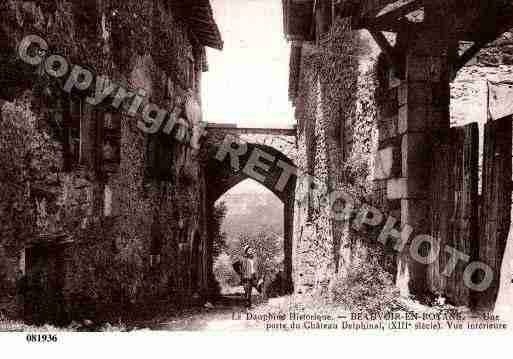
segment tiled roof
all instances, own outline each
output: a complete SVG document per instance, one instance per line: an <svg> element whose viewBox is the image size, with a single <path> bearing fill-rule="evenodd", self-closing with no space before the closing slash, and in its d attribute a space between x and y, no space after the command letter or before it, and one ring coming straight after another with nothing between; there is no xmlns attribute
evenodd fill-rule
<svg viewBox="0 0 513 359"><path fill-rule="evenodd" d="M217 49L222 51L223 45L223 41L218 27L215 21L213 11L209 0L168 0L171 6L176 10L189 26L198 41L201 45Z"/></svg>

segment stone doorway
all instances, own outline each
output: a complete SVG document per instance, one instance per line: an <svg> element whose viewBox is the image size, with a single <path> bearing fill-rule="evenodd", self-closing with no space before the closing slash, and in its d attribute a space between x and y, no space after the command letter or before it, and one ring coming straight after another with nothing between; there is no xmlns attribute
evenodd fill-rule
<svg viewBox="0 0 513 359"><path fill-rule="evenodd" d="M62 237L48 237L40 238L25 248L25 262L26 284L23 291L24 303L24 318L26 322L38 325L49 323L60 324L66 321L65 307L63 290L65 282L65 264L66 250L67 246L70 242Z"/></svg>
<svg viewBox="0 0 513 359"><path fill-rule="evenodd" d="M202 239L198 231L195 231L192 238L191 255L191 293L195 296L199 295L202 288L204 267L203 254L203 244Z"/></svg>

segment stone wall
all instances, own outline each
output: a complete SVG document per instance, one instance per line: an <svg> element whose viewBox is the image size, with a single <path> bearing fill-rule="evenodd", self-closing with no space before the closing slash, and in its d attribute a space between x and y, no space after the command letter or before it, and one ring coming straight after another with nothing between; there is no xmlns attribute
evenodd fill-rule
<svg viewBox="0 0 513 359"><path fill-rule="evenodd" d="M480 123L480 130L482 134L482 126L487 117L486 103L487 93L486 80L497 82L502 81L511 81L513 77L513 69L511 61L511 53L513 53L513 35L508 32L494 42L487 45L459 71L451 84L451 100L450 104L451 118L451 126L459 126L474 122ZM392 81L390 87L389 66L381 54L377 68L377 74L382 84L377 91L377 99L382 115L379 120L379 140L380 144L392 143L401 129L401 124L399 120L398 97L398 81ZM390 177L390 171L394 172L401 168L400 158L395 162L388 165L383 164L376 175L376 180L381 180L383 176ZM469 48L467 44L462 43L460 51ZM386 174L381 171L386 170Z"/></svg>
<svg viewBox="0 0 513 359"><path fill-rule="evenodd" d="M382 202L382 208L396 218L404 218L410 212L410 217L418 220L415 226L429 232L429 220L418 215L411 215L411 210L423 213L429 204L420 202L408 209L407 202L408 198L423 198L422 191L415 192L419 187L424 187L430 174L421 175L407 186L400 177L405 177L405 171L412 168L418 173L422 173L426 167L422 160L426 145L420 134L445 127L445 109L447 102L437 86L427 83L434 88L431 96L413 83L410 88L391 76L390 67L382 53L378 61L376 71L378 82L376 101L378 108L378 144L375 167L375 191L378 202ZM483 138L483 126L487 119L486 103L487 93L486 80L497 81L511 80L511 70L509 54L511 45L511 33L507 32L496 41L487 45L457 73L450 85L450 118L451 126L460 126L476 121L480 128L480 151L482 154ZM408 294L414 281L422 288L424 278L412 281L408 278L406 266L402 266L397 277L397 284L403 290L403 294ZM408 77L425 80L421 62L412 65ZM439 68L438 78L447 73L447 66L441 61L436 67L434 62L432 68ZM469 46L463 42L460 46L460 53ZM409 157L417 158L418 163L410 162ZM432 107L425 112L425 103ZM432 73L431 81L438 81ZM407 106L409 100L413 106Z"/></svg>
<svg viewBox="0 0 513 359"><path fill-rule="evenodd" d="M123 115L121 121L119 166L115 172L104 177L80 167L65 168L61 138L51 125L56 123L63 110L45 91L55 85L43 83L37 78L26 87L7 93L9 101L2 106L2 152L11 156L2 161L1 195L7 197L2 201L2 220L0 232L5 233L0 244L0 263L5 285L9 287L9 296L4 295L4 301L13 309L16 282L23 278L26 249L57 244L63 248L60 286L67 315L91 316L121 311L162 300L177 305L196 297L199 301L208 294L208 251L206 227L206 184L196 151L187 145L179 143L170 137L146 135L137 128L137 119ZM13 0L1 5L3 13L2 27L12 50L25 35L35 33L44 38L54 52L63 54L71 62L86 65L98 74L109 76L111 80L133 88L146 89L148 100L180 115L189 88L190 62L194 60L196 76L192 94L199 101L199 81L204 59L196 55L204 53L191 42L188 29L164 2L116 1L97 1L82 5L69 1L51 1L44 6L38 2ZM156 147L165 155L168 178L152 175L150 162L156 156L147 149Z"/></svg>
<svg viewBox="0 0 513 359"><path fill-rule="evenodd" d="M319 192L328 193L341 188L354 194L358 199L370 195L368 179L372 161L371 155L375 140L375 107L372 100L374 93L374 76L369 72L362 57L370 45L362 32L348 32L348 24L340 19L332 28L330 33L317 44L302 43L300 71L298 78L297 95L293 100L296 107L296 118L298 122L298 157L297 162L300 173L312 176L319 187L325 187ZM331 210L340 211L337 204L322 203L314 190L308 195L307 186L299 176L296 194L294 246L294 267L295 289L300 292L327 289L334 274L342 275L351 269L356 259L365 255L360 239L353 235L346 221L334 220Z"/></svg>
<svg viewBox="0 0 513 359"><path fill-rule="evenodd" d="M402 184L400 178L408 164L404 163L403 152L410 155L422 145L410 143L414 135L403 141L402 134L439 126L446 112L425 114L403 111L415 111L413 106L404 106L404 93L400 93L402 84L391 72L385 56L371 46L366 32L349 32L341 19L332 28L328 36L324 36L316 43L294 43L291 61L291 99L295 105L298 124L298 167L302 173L312 176L324 187L320 192L341 188L353 193L355 197L377 206L385 213L399 219L404 217L407 202L402 203ZM327 287L335 273L342 275L352 268L358 260L364 260L372 236L355 234L346 223L334 220L329 215L333 208L329 203L319 206L316 201L318 189L310 190L310 197L299 179L296 194L294 248L294 276L297 291L305 291ZM511 33L506 33L500 39L481 50L474 59L461 69L451 84L451 125L461 125L476 121L483 124L486 119L486 79L494 81L511 80ZM382 248L383 264L393 275L398 273L397 254L387 248ZM443 67L439 76L447 76L447 68ZM420 78L423 73L412 73L411 77ZM437 99L441 109L445 107L443 100ZM416 98L423 103L429 99ZM300 61L299 71L294 67ZM407 280L398 286L407 286ZM401 281L401 271L397 278Z"/></svg>

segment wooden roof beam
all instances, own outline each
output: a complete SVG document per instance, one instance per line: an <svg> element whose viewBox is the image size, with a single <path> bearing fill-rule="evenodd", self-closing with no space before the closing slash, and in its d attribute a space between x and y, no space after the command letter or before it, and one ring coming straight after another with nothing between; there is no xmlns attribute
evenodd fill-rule
<svg viewBox="0 0 513 359"><path fill-rule="evenodd" d="M402 6L390 11L376 17L364 17L356 21L356 25L360 28L364 28L371 29L369 28L384 29L391 29L400 27L406 20L402 19L407 15L412 12L418 10L424 6L424 0L415 0Z"/></svg>
<svg viewBox="0 0 513 359"><path fill-rule="evenodd" d="M347 17L352 17L358 19L369 17L374 17L388 5L395 2L397 0L339 0L335 7L338 16Z"/></svg>
<svg viewBox="0 0 513 359"><path fill-rule="evenodd" d="M411 2L404 5L403 6L388 12L373 19L372 18L372 22L373 26L385 26L389 24L392 24L402 18L414 11L418 10L424 6L424 0L415 0Z"/></svg>
<svg viewBox="0 0 513 359"><path fill-rule="evenodd" d="M391 65L395 73L398 78L404 79L405 75L405 70L399 55L397 52L395 47L391 46L389 42L383 34L383 33L374 29L368 29L371 35L385 55L388 61Z"/></svg>
<svg viewBox="0 0 513 359"><path fill-rule="evenodd" d="M458 71L466 65L482 48L485 44L486 43L480 42L475 42L471 47L466 50L463 54L459 56L454 65L451 81L452 79L453 81L456 76Z"/></svg>

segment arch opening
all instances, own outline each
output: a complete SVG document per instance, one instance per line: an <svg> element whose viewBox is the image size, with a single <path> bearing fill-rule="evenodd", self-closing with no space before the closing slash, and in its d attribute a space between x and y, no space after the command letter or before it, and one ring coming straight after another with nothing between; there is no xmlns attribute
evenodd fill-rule
<svg viewBox="0 0 513 359"><path fill-rule="evenodd" d="M288 97L290 47L286 40L272 35L283 30L283 11L281 3L272 4L256 2L250 4L228 0L212 0L212 8L225 42L222 55L207 49L207 56L210 64L214 70L203 74L202 93L203 120L208 123L219 125L224 123L247 129L287 129L295 124L294 112ZM260 144L261 140L254 137L255 133L250 133L246 154L240 155L240 169L232 169L229 156L222 162L216 161L216 152L222 144L225 134L221 129L213 129L206 138L206 146L208 153L204 167L206 177L207 219L208 223L215 222L216 212L216 205L232 192L252 179L256 179L261 187L273 193L280 209L281 232L285 282L288 291L292 291L292 249L295 178L287 182L284 188L276 187L283 173L280 163L295 167L293 162L286 154L294 157L293 151L288 151L287 145L281 146L272 141L271 145ZM248 162L255 150L261 150L273 157L275 161L267 161L270 170L245 171ZM210 255L208 259L208 267L213 271L214 263L213 252L215 252L213 235L215 231L209 230L208 244ZM247 199L248 203L252 205L252 199Z"/></svg>
<svg viewBox="0 0 513 359"><path fill-rule="evenodd" d="M241 296L243 292L240 275L236 271L233 265L243 257L244 248L247 244L254 250L257 266L257 278L262 281L261 291L258 297L263 299L288 294L290 287L286 269L293 253L286 251L290 246L286 245L286 238L285 233L287 229L285 225L287 207L285 203L271 191L261 184L251 179L245 179L236 184L223 194L214 204L213 212L222 217L219 222L221 238L214 238L213 265L213 273L222 296ZM254 295L258 292L253 289Z"/></svg>
<svg viewBox="0 0 513 359"><path fill-rule="evenodd" d="M221 196L233 187L247 179L257 180L261 184L276 195L282 202L287 203L289 199L293 195L295 188L296 180L295 176L286 176L287 180L282 182L287 173L283 167L286 166L295 168L294 162L287 156L277 149L270 146L256 143L245 143L246 149L242 154L235 156L230 153L220 159L218 157L226 137L213 139L209 146L209 157L206 170L209 200L212 203L216 202ZM255 154L263 154L273 159L270 161L260 158L259 161L264 164L255 165L254 158ZM267 170L262 169L265 166L269 166Z"/></svg>

